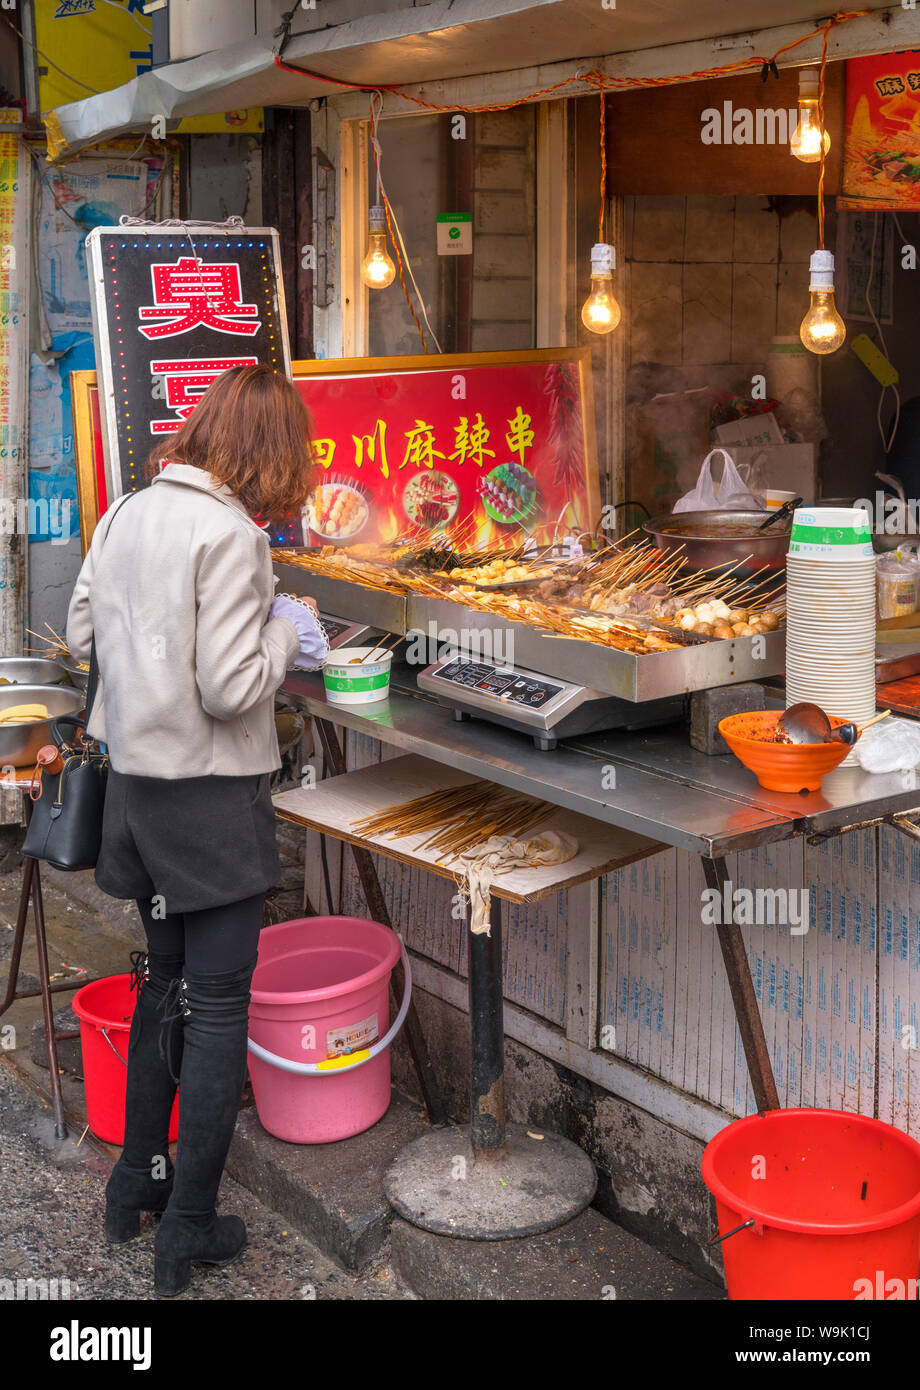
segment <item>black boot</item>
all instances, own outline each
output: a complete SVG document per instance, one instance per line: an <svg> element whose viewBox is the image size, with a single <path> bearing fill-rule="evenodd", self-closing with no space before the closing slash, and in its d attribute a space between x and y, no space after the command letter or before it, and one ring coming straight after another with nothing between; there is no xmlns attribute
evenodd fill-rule
<svg viewBox="0 0 920 1390"><path fill-rule="evenodd" d="M181 976L183 957L137 952L132 953L134 987L138 992L129 1036L124 1149L110 1176L106 1189L105 1235L109 1244L121 1244L139 1235L141 1211L162 1212L166 1207L173 1183L173 1168L168 1151L169 1122L175 1095L182 1037L178 1034L176 1057L164 1058L158 1045L162 1008L173 980Z"/></svg>
<svg viewBox="0 0 920 1390"><path fill-rule="evenodd" d="M218 1217L214 1208L221 1177L237 1118L246 1067L250 983L256 962L255 955L246 967L229 973L202 975L186 971L178 991L185 1010L178 1027L184 1027L184 1046L180 1076L179 1138L172 1195L155 1237L155 1293L170 1298L184 1291L190 1283L192 1261L223 1265L235 1257L246 1244L246 1228L238 1216Z"/></svg>

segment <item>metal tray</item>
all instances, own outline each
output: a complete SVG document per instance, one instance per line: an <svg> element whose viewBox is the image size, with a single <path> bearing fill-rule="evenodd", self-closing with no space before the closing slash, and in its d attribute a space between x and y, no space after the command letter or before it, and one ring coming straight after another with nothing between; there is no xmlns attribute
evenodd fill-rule
<svg viewBox="0 0 920 1390"><path fill-rule="evenodd" d="M583 639L565 637L471 608L459 602L414 594L398 595L372 590L350 581L316 575L297 566L275 562L281 588L314 596L322 611L403 635L413 632L471 648L484 657L500 645L503 657L527 669L586 685L605 693L638 702L724 685L759 680L785 671L785 631L781 629L758 638L696 639L676 650L637 655ZM638 614L633 620L639 627L665 629L663 624L642 621ZM763 641L763 655L754 657L754 643Z"/></svg>

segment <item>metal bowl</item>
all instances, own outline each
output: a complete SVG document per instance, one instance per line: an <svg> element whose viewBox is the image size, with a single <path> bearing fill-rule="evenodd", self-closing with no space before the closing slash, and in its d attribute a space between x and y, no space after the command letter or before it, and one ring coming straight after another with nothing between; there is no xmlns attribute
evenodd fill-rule
<svg viewBox="0 0 920 1390"><path fill-rule="evenodd" d="M46 685L57 684L68 684L68 674L63 664L55 660L38 657L0 657L0 677L14 684Z"/></svg>
<svg viewBox="0 0 920 1390"><path fill-rule="evenodd" d="M0 686L0 711L22 704L43 704L48 710L51 717L8 726L0 725L0 766L26 767L34 764L38 750L43 745L52 742L51 726L54 718L63 715L75 714L82 709L84 702L83 693L66 686L56 685L16 685Z"/></svg>
<svg viewBox="0 0 920 1390"><path fill-rule="evenodd" d="M59 663L68 676L71 686L86 694L88 687L89 669L83 670L67 661L63 661Z"/></svg>
<svg viewBox="0 0 920 1390"><path fill-rule="evenodd" d="M783 572L790 540L791 519L778 521L766 531L758 534L756 529L768 517L764 511L691 511L648 519L641 528L655 540L657 546L666 551L683 550L686 570L696 571L746 560L734 572L738 579L766 571ZM730 531L740 525L750 529L750 535L735 536Z"/></svg>

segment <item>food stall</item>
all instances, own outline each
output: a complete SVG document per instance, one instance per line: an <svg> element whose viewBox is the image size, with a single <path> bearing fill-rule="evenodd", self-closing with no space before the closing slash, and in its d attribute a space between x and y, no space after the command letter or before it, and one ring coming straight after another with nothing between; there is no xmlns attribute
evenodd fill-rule
<svg viewBox="0 0 920 1390"><path fill-rule="evenodd" d="M905 188L903 169L868 170L857 156L868 130L856 87L821 51L862 30L859 15L775 46L779 75L749 55L685 62L680 73L637 79L606 61L566 76L574 99L526 103L522 76L511 112L459 90L423 116L400 109L400 93L342 95L315 112L315 145L340 166L343 198L317 236L316 323L324 356L290 367L316 418L318 481L305 514L274 535L279 589L317 599L341 673L289 675L283 695L316 719L331 780L409 756L462 772L641 841L551 897L506 899L487 959L453 911L452 881L408 853L402 861L343 817L335 826L309 810L310 778L278 810L306 828L308 897L323 910L390 915L408 943L436 1070L455 1098L467 1068L436 1045L456 1009L480 1016L473 1063L488 1094L501 1071L498 972L518 1110L545 1117L574 1094L567 1132L588 1137L627 1224L695 1257L706 1244L709 1211L699 1178L699 1147L732 1117L779 1104L851 1109L920 1133L917 1029L920 980L916 772L868 773L848 759L812 790L769 790L719 742L718 722L735 711L782 708L787 645L785 570L789 517L760 533L760 515L740 507L717 528L695 510L671 515L713 445L730 449L750 490L765 500L853 502L866 483L877 400L857 356L810 356L798 334L809 296L826 293L828 245L847 246L848 281L836 287L848 324L880 265L891 280L889 236L845 227L817 196L875 197L878 180ZM417 177L437 136L442 163L464 169L447 140L448 104L470 119L469 163L483 176L474 196L474 273L465 279L466 213L453 218L456 261L418 254L433 196ZM819 75L831 154L800 163L775 139L756 149L761 109L814 105L798 61ZM107 482L92 381L78 394L83 496L104 507ZM198 387L181 360L164 386L170 411L189 410ZM349 682L384 677L385 699L341 703ZM622 259L591 254L592 294L577 323L590 250L610 236ZM368 855L357 878L337 856L334 838ZM619 333L605 294L610 275L627 309ZM570 186L547 157L566 150L578 172ZM544 1095L526 1072L546 1060L555 1070ZM335 203L329 169L320 161L315 187ZM477 1005L466 1004L467 975L478 973ZM357 649L376 670L348 672ZM416 316L426 301L441 340ZM399 210L399 238L378 210ZM537 207L524 208L534 163ZM414 319L427 354L416 358ZM424 293L409 293L413 264Z"/></svg>

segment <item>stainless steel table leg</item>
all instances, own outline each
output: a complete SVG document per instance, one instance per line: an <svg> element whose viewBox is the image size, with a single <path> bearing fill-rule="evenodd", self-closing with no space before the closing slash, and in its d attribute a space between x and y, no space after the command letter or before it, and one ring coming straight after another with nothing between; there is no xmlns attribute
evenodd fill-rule
<svg viewBox="0 0 920 1390"><path fill-rule="evenodd" d="M779 1109L779 1098L756 995L740 928L733 918L729 922L721 921L717 928L719 941L758 1111ZM723 894L724 885L729 881L725 859L701 856L707 886Z"/></svg>

